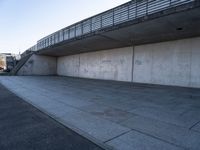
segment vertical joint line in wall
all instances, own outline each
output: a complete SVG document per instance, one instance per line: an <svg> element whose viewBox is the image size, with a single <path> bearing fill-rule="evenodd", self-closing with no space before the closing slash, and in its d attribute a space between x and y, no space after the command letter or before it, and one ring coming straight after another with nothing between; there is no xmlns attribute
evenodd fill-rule
<svg viewBox="0 0 200 150"><path fill-rule="evenodd" d="M190 50L190 63L189 61L190 65L189 80L189 87L192 86L192 82L191 84L192 80L191 82L192 70L192 52L193 52L191 48Z"/></svg>
<svg viewBox="0 0 200 150"><path fill-rule="evenodd" d="M133 78L134 68L134 49L135 47L133 45L132 58L132 64L131 77L131 82L133 82Z"/></svg>
<svg viewBox="0 0 200 150"><path fill-rule="evenodd" d="M56 74L58 77L58 57L56 57Z"/></svg>
<svg viewBox="0 0 200 150"><path fill-rule="evenodd" d="M151 78L150 76L150 81L153 85L153 67L154 63L153 65L154 60L153 62L154 58L153 60L154 57L153 53L154 55L154 50L152 48L151 53L151 63L150 74Z"/></svg>
<svg viewBox="0 0 200 150"><path fill-rule="evenodd" d="M79 55L79 59L78 72L78 77L80 77L80 54L77 55Z"/></svg>

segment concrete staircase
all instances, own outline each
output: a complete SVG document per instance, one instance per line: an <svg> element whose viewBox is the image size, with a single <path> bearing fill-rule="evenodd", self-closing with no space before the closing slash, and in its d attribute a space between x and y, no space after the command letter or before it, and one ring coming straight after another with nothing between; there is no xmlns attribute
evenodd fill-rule
<svg viewBox="0 0 200 150"><path fill-rule="evenodd" d="M21 58L17 65L13 68L9 74L10 75L17 75L17 73L19 70L27 61L33 54L34 53L31 53Z"/></svg>

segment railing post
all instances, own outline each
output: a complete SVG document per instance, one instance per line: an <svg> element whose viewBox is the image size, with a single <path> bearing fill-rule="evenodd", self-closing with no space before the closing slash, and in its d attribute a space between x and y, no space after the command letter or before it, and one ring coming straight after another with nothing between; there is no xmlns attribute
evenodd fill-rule
<svg viewBox="0 0 200 150"><path fill-rule="evenodd" d="M75 37L76 39L76 24L75 26L75 32L74 30Z"/></svg>
<svg viewBox="0 0 200 150"><path fill-rule="evenodd" d="M137 4L137 0L135 0L135 18L137 18L137 12L138 14L137 10L138 12L137 7L138 7Z"/></svg>
<svg viewBox="0 0 200 150"><path fill-rule="evenodd" d="M64 30L62 30L63 42L64 40Z"/></svg>
<svg viewBox="0 0 200 150"><path fill-rule="evenodd" d="M148 4L149 6L148 2L149 4L148 0L147 0L146 5L146 15L148 15Z"/></svg>
<svg viewBox="0 0 200 150"><path fill-rule="evenodd" d="M102 15L101 13L100 20L100 28L102 28Z"/></svg>
<svg viewBox="0 0 200 150"><path fill-rule="evenodd" d="M90 34L92 31L92 19L90 17Z"/></svg>
<svg viewBox="0 0 200 150"><path fill-rule="evenodd" d="M130 4L129 2L127 7L129 7L127 8L128 10L127 14L128 12L127 16L128 14L128 21L130 18L130 13L129 15L130 11L129 9L130 9Z"/></svg>
<svg viewBox="0 0 200 150"><path fill-rule="evenodd" d="M112 9L112 26L114 26L114 9Z"/></svg>
<svg viewBox="0 0 200 150"><path fill-rule="evenodd" d="M83 22L81 22L81 37L83 34Z"/></svg>
<svg viewBox="0 0 200 150"><path fill-rule="evenodd" d="M68 39L70 39L70 28L68 28Z"/></svg>
<svg viewBox="0 0 200 150"><path fill-rule="evenodd" d="M53 34L52 38L53 36L53 46L55 43L55 34Z"/></svg>

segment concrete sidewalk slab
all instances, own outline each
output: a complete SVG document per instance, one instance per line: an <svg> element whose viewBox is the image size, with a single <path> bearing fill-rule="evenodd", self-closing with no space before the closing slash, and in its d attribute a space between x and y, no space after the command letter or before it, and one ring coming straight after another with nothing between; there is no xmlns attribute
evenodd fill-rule
<svg viewBox="0 0 200 150"><path fill-rule="evenodd" d="M122 123L124 125L140 132L145 133L148 135L151 135L157 138L177 146L177 147L181 146L180 147L188 149L199 149L200 145L200 141L199 143L200 138L200 134L191 130L189 130L185 128L179 128L181 127L173 124L162 122L157 120L139 116L136 116Z"/></svg>
<svg viewBox="0 0 200 150"><path fill-rule="evenodd" d="M92 140L100 142L121 150L129 149L131 150L135 148L139 150L148 149L198 149L200 141L199 123L200 119L199 115L200 101L200 89L194 89L174 87L158 86L145 85L139 84L120 82L84 79L68 77L48 76L19 76L5 77L0 77L0 82L12 91L21 97L26 101L32 104L66 126L67 126L79 132L88 138Z"/></svg>
<svg viewBox="0 0 200 150"><path fill-rule="evenodd" d="M86 150L103 150L103 148L96 145L95 144L57 122L34 107L17 96L8 90L0 83L0 149L3 150L62 150L79 150L77 149Z"/></svg>
<svg viewBox="0 0 200 150"><path fill-rule="evenodd" d="M121 136L120 137L108 142L108 144L113 146L120 150L138 150L136 149L145 150L182 150L182 148L174 146L170 144L155 138L144 134L136 131L132 131L128 133ZM122 143L124 144L121 144Z"/></svg>
<svg viewBox="0 0 200 150"><path fill-rule="evenodd" d="M196 131L200 133L200 120L197 124L192 127L192 130Z"/></svg>

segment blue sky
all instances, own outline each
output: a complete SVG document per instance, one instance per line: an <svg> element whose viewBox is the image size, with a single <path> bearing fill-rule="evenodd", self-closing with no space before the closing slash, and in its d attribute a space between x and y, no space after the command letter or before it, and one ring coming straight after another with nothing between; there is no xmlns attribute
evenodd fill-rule
<svg viewBox="0 0 200 150"><path fill-rule="evenodd" d="M21 53L36 43L36 41L43 37L60 29L81 20L99 13L129 1L130 0L0 0L0 53L2 52Z"/></svg>

